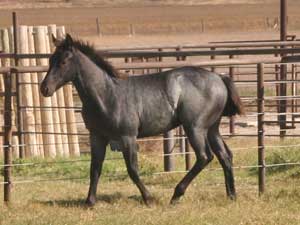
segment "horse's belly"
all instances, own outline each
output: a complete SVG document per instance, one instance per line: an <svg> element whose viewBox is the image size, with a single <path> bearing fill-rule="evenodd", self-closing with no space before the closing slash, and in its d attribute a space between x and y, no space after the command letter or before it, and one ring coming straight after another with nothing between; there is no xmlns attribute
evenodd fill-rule
<svg viewBox="0 0 300 225"><path fill-rule="evenodd" d="M163 112L151 117L145 118L141 121L141 124L138 131L138 137L145 137L157 135L165 132L178 126L179 122L175 113L170 111L168 112Z"/></svg>

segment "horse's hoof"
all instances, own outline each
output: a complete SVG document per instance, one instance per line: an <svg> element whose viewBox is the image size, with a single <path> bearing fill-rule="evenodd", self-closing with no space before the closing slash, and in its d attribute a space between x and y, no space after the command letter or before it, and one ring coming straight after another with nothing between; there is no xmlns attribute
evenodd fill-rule
<svg viewBox="0 0 300 225"><path fill-rule="evenodd" d="M228 198L229 199L233 201L236 201L237 199L236 195L229 195Z"/></svg>
<svg viewBox="0 0 300 225"><path fill-rule="evenodd" d="M158 203L157 199L155 199L155 198L151 196L152 197L148 197L148 198L144 200L145 204L149 207Z"/></svg>
<svg viewBox="0 0 300 225"><path fill-rule="evenodd" d="M86 198L85 205L90 208L94 206L96 201L95 200L87 199Z"/></svg>
<svg viewBox="0 0 300 225"><path fill-rule="evenodd" d="M181 198L178 197L172 197L172 199L170 201L170 205L175 205L179 203L179 199Z"/></svg>

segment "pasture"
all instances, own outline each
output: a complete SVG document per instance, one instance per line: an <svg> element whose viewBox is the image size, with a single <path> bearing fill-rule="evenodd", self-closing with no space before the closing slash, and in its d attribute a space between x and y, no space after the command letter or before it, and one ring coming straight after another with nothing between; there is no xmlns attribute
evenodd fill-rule
<svg viewBox="0 0 300 225"><path fill-rule="evenodd" d="M300 182L300 171L299 166L276 167L267 169L267 192L262 196L258 197L257 180L257 169L235 169L236 182L238 198L235 202L226 199L223 174L216 159L195 180L190 186L185 196L175 205L169 205L169 201L173 192L174 187L184 174L183 173L155 174L163 170L161 152L139 153L139 162L142 178L147 186L154 195L157 202L148 207L143 204L138 190L128 177L123 160L119 160L121 153L109 151L104 166L103 176L99 185L96 205L92 208L86 208L84 202L88 186L89 167L88 156L83 156L79 159L88 160L69 164L63 163L65 159L57 159L46 163L42 160L26 160L21 162L35 162L34 166L16 168L13 175L15 183L13 189L13 197L12 202L9 206L0 208L0 224L127 224L205 224L221 225L225 224L240 225L256 225L267 224L273 225L300 224L299 210L300 206L300 192L299 188ZM249 150L234 150L234 166L256 165L256 150L250 148L256 144L256 139L250 140L233 138L228 141L231 148L242 146L248 146ZM266 160L267 164L296 161L300 161L300 155L297 148L286 148L282 149L274 148L266 151ZM292 139L281 142L269 139L267 144L284 145L298 144L299 140ZM176 160L177 170L183 170L184 159L180 155ZM71 177L81 179L67 180L59 180ZM17 183L22 180L26 183Z"/></svg>

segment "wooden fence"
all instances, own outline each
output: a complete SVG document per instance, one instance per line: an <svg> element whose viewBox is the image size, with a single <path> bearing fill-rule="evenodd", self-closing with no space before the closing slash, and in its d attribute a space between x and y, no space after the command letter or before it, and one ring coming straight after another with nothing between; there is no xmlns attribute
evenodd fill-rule
<svg viewBox="0 0 300 225"><path fill-rule="evenodd" d="M13 114L12 126L13 131L18 131L18 136L14 136L12 141L13 149L13 153L15 157L44 157L67 156L71 155L75 156L80 154L77 135L67 135L67 133L77 133L77 129L74 111L66 108L73 108L73 98L72 87L69 85L60 90L50 98L42 98L39 91L39 84L45 75L45 70L42 72L27 71L20 73L14 73L13 87L16 95L12 102ZM62 38L65 32L63 27L56 27L56 25L51 25L47 26L38 26L34 27L28 26L21 26L15 27L17 36L12 34L13 30L12 28L1 29L0 35L1 45L4 53L15 55L9 58L1 58L1 65L4 67L16 66L27 67L43 66L47 67L48 63L48 58L18 58L15 53L20 54L50 54L54 47L49 40L52 34ZM0 83L0 91L4 92L3 79L1 76ZM18 37L17 48L14 48L14 38Z"/></svg>

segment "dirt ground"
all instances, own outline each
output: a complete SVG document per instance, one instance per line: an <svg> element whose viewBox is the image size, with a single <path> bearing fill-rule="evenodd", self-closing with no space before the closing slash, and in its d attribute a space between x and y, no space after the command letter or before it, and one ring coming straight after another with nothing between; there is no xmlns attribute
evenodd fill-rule
<svg viewBox="0 0 300 225"><path fill-rule="evenodd" d="M162 34L175 35L205 34L211 32L230 34L234 32L244 32L255 31L261 32L278 30L279 24L279 1L275 0L246 1L242 0L236 1L215 0L211 1L148 1L139 1L135 0L127 1L111 1L111 5L104 1L66 1L73 4L68 4L64 3L62 6L59 0L51 0L43 3L46 8L37 8L42 3L28 4L33 1L0 1L0 27L9 26L11 23L11 11L17 11L20 24L33 25L57 24L66 26L68 32L81 36L92 36L97 34L96 17L100 22L100 29L103 36L120 35L129 35L133 27L135 35L145 35L149 36ZM300 28L300 1L288 1L289 25L289 29L296 30ZM5 2L9 2L5 7Z"/></svg>
<svg viewBox="0 0 300 225"><path fill-rule="evenodd" d="M0 5L0 27L6 27L11 25L11 11L17 11L19 24L30 25L45 25L50 24L65 25L67 31L78 37L90 40L99 47L119 47L156 45L165 44L197 44L211 41L269 39L279 39L279 0L252 0L248 1L242 0L189 0L183 1L165 0L116 0L112 1L102 0L85 1L71 0L66 1L58 0L49 0L45 1L35 0L15 0L5 1L1 0ZM288 4L288 24L289 34L295 34L300 28L300 1L290 0ZM97 34L96 18L100 24L101 38Z"/></svg>

